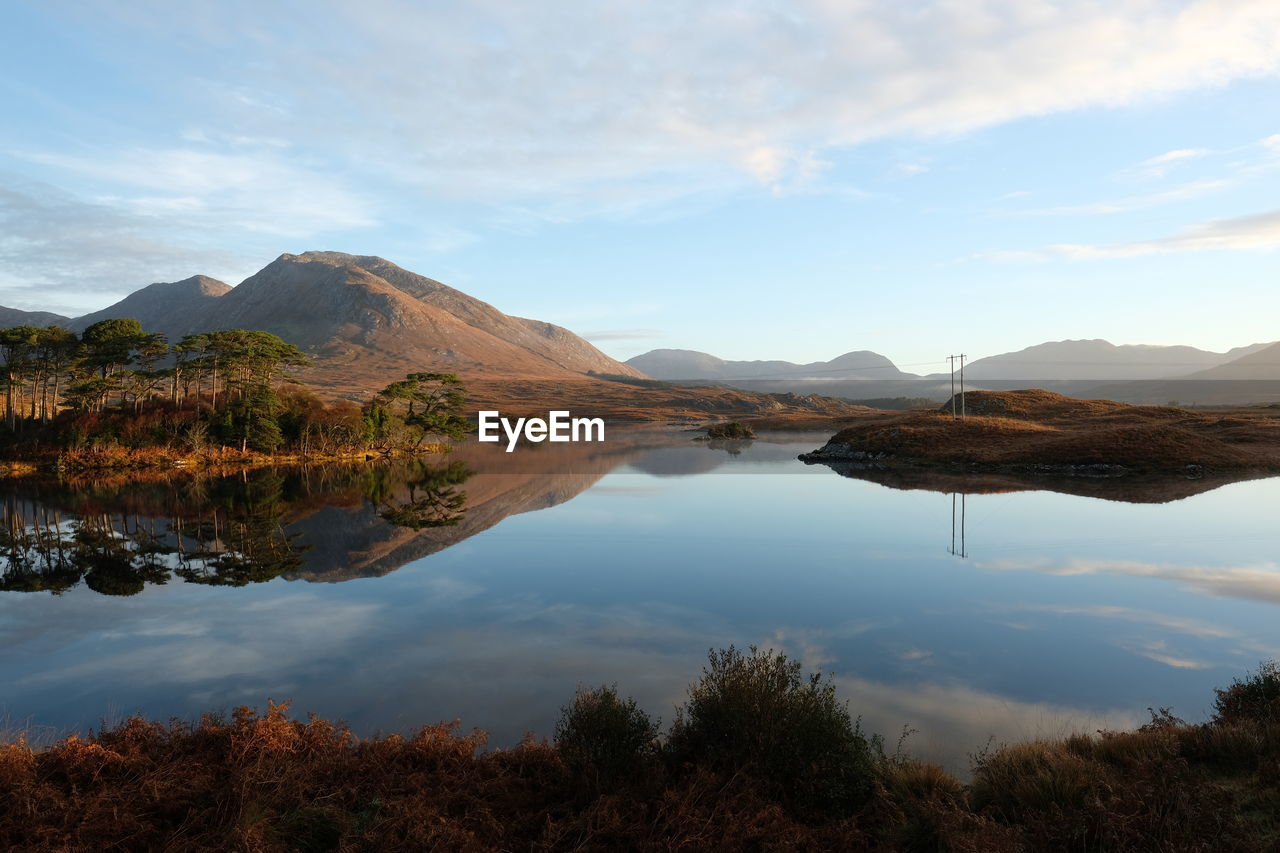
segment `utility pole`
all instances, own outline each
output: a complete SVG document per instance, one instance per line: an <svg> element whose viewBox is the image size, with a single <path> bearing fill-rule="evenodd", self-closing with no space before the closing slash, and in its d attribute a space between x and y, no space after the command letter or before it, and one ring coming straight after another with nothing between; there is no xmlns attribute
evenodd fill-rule
<svg viewBox="0 0 1280 853"><path fill-rule="evenodd" d="M964 353L957 355L949 355L947 358L950 363L951 373L951 406L953 418L957 416L956 407L956 366L959 362L960 390L960 418L966 418L964 383L964 362L967 357Z"/></svg>
<svg viewBox="0 0 1280 853"><path fill-rule="evenodd" d="M950 398L951 406L951 412L954 418L956 414L955 372L955 355L949 355L947 358L950 364L950 370L951 392Z"/></svg>

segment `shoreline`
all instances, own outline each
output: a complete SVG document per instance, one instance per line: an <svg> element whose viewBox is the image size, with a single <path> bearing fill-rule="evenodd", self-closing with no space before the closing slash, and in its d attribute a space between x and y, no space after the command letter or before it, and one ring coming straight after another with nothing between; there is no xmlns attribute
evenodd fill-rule
<svg viewBox="0 0 1280 853"><path fill-rule="evenodd" d="M1194 412L1173 407L1134 406L1103 400L1079 400L1035 389L1009 392L969 391L968 416L958 418L943 408L865 420L834 433L823 446L798 457L805 462L957 474L962 473L1114 479L1136 476L1158 476L1194 479L1229 473L1266 475L1280 473L1280 418L1270 411Z"/></svg>

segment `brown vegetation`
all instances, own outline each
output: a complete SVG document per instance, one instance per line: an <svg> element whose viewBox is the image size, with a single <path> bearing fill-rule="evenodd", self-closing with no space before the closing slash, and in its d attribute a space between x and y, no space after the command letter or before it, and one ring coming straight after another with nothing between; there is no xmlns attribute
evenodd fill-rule
<svg viewBox="0 0 1280 853"><path fill-rule="evenodd" d="M998 470L1057 469L1069 474L1072 466L1120 466L1117 470L1096 469L1079 473L1124 473L1128 471L1198 470L1280 469L1280 421L1271 410L1191 411L1172 407L1136 406L1105 400L1079 400L1040 390L1000 392L980 391L966 394L964 418L952 417L950 402L939 411L914 413L862 422L838 432L823 449L806 457L813 462L831 459L886 461L891 463L960 465Z"/></svg>
<svg viewBox="0 0 1280 853"><path fill-rule="evenodd" d="M829 426L832 420L862 416L874 411L833 398L812 395L768 394L714 386L640 385L583 376L565 379L498 380L481 377L468 380L468 412L495 408L508 416L545 416L548 410L565 409L579 415L598 416L617 422L699 423L731 417L755 419L765 417L780 424L794 419Z"/></svg>
<svg viewBox="0 0 1280 853"><path fill-rule="evenodd" d="M1204 725L1188 725L1162 709L1141 729L1012 745L978 756L969 786L935 766L882 752L877 739L864 738L823 679L799 677L799 667L775 653L729 651L715 653L664 742L646 714L611 688L579 692L564 712L554 744L529 738L511 750L484 751L484 733L460 734L456 723L427 726L412 735L359 739L341 725L289 718L287 704L269 704L265 716L243 707L227 719L207 715L197 724L130 719L116 727L35 750L20 738L0 748L0 846L17 850L658 850L681 849L1039 851L1267 851L1280 843L1280 729L1276 714L1280 677L1273 663L1218 693L1217 715Z"/></svg>

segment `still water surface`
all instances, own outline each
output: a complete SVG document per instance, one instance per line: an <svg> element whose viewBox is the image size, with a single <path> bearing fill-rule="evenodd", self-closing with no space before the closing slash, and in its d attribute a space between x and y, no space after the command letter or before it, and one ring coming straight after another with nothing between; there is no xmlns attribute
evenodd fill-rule
<svg viewBox="0 0 1280 853"><path fill-rule="evenodd" d="M1237 482L1190 495L1205 484L1182 482L1121 490L1126 501L962 480L894 488L795 461L825 436L793 436L731 446L691 442L686 435L638 431L601 446L523 448L512 454L472 445L446 463L266 471L216 478L5 484L6 530L0 574L0 724L57 734L140 713L156 719L291 698L294 710L348 721L358 733L404 731L445 718L486 729L497 746L513 743L527 730L546 735L576 686L614 683L667 722L712 647L754 644L780 648L829 673L865 727L893 741L910 725L909 750L962 772L984 743L1142 723L1148 706L1164 706L1190 721L1206 717L1213 690L1280 651L1280 478Z"/></svg>

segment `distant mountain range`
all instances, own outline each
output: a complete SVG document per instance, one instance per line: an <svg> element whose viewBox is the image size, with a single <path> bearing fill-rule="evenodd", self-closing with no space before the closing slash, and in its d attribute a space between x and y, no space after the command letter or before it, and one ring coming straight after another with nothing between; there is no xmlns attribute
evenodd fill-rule
<svg viewBox="0 0 1280 853"><path fill-rule="evenodd" d="M488 382L494 399L511 399L502 383L538 381L541 396L559 390L566 399L589 399L597 404L643 406L661 395L591 379L588 373L629 379L696 380L728 384L758 392L838 395L844 397L927 396L947 385L947 373L921 377L898 369L888 357L868 350L851 351L830 360L801 364L778 360L731 361L693 350L658 349L620 363L567 329L545 322L511 316L478 299L378 257L315 251L298 255L284 254L236 287L203 275L144 287L108 308L76 318L0 307L0 327L59 325L79 331L102 319L132 317L175 342L188 333L233 328L268 330L307 351L316 361L305 380L329 395L358 396L414 370L456 371L481 386ZM1218 353L1187 346L1116 345L1098 339L1049 342L972 361L964 369L967 384L995 383L1132 382L1206 380L1280 380L1280 343L1259 343ZM780 402L738 396L742 399L669 400L662 404L692 413L742 405L764 411ZM536 406L546 402L527 393L520 400ZM1141 392L1178 395L1163 388ZM863 380L881 380L875 391Z"/></svg>
<svg viewBox="0 0 1280 853"><path fill-rule="evenodd" d="M1190 379L1229 380L1269 380L1280 379L1280 342L1267 345L1259 345L1248 348L1250 352L1234 360L1192 375Z"/></svg>
<svg viewBox="0 0 1280 853"><path fill-rule="evenodd" d="M974 360L965 366L965 377L974 381L1035 379L1040 380L1095 380L1104 381L1182 378L1244 358L1272 346L1267 342L1236 348L1223 353L1207 351L1188 346L1117 345L1101 339L1048 342L1014 352ZM1273 378L1280 378L1280 371L1272 371Z"/></svg>
<svg viewBox="0 0 1280 853"><path fill-rule="evenodd" d="M657 349L627 360L626 364L655 379L670 380L696 379L701 380L808 379L887 379L914 378L913 374L903 373L885 356L869 351L848 352L829 361L798 364L786 361L727 361L703 352L678 349Z"/></svg>
<svg viewBox="0 0 1280 853"><path fill-rule="evenodd" d="M1258 343L1219 353L1186 346L1116 345L1101 339L1046 342L1017 351L974 360L965 366L965 381L975 383L986 381L1016 382L1085 381L1099 382L1180 379L1280 379L1280 343ZM887 357L870 351L851 352L828 361L800 364L784 361L728 361L703 352L677 349L657 349L629 359L626 363L656 379L751 382L753 388L814 393L820 380L828 384L846 380L949 380L949 373L936 373L922 377L899 370ZM802 381L807 384L793 387L787 381Z"/></svg>

